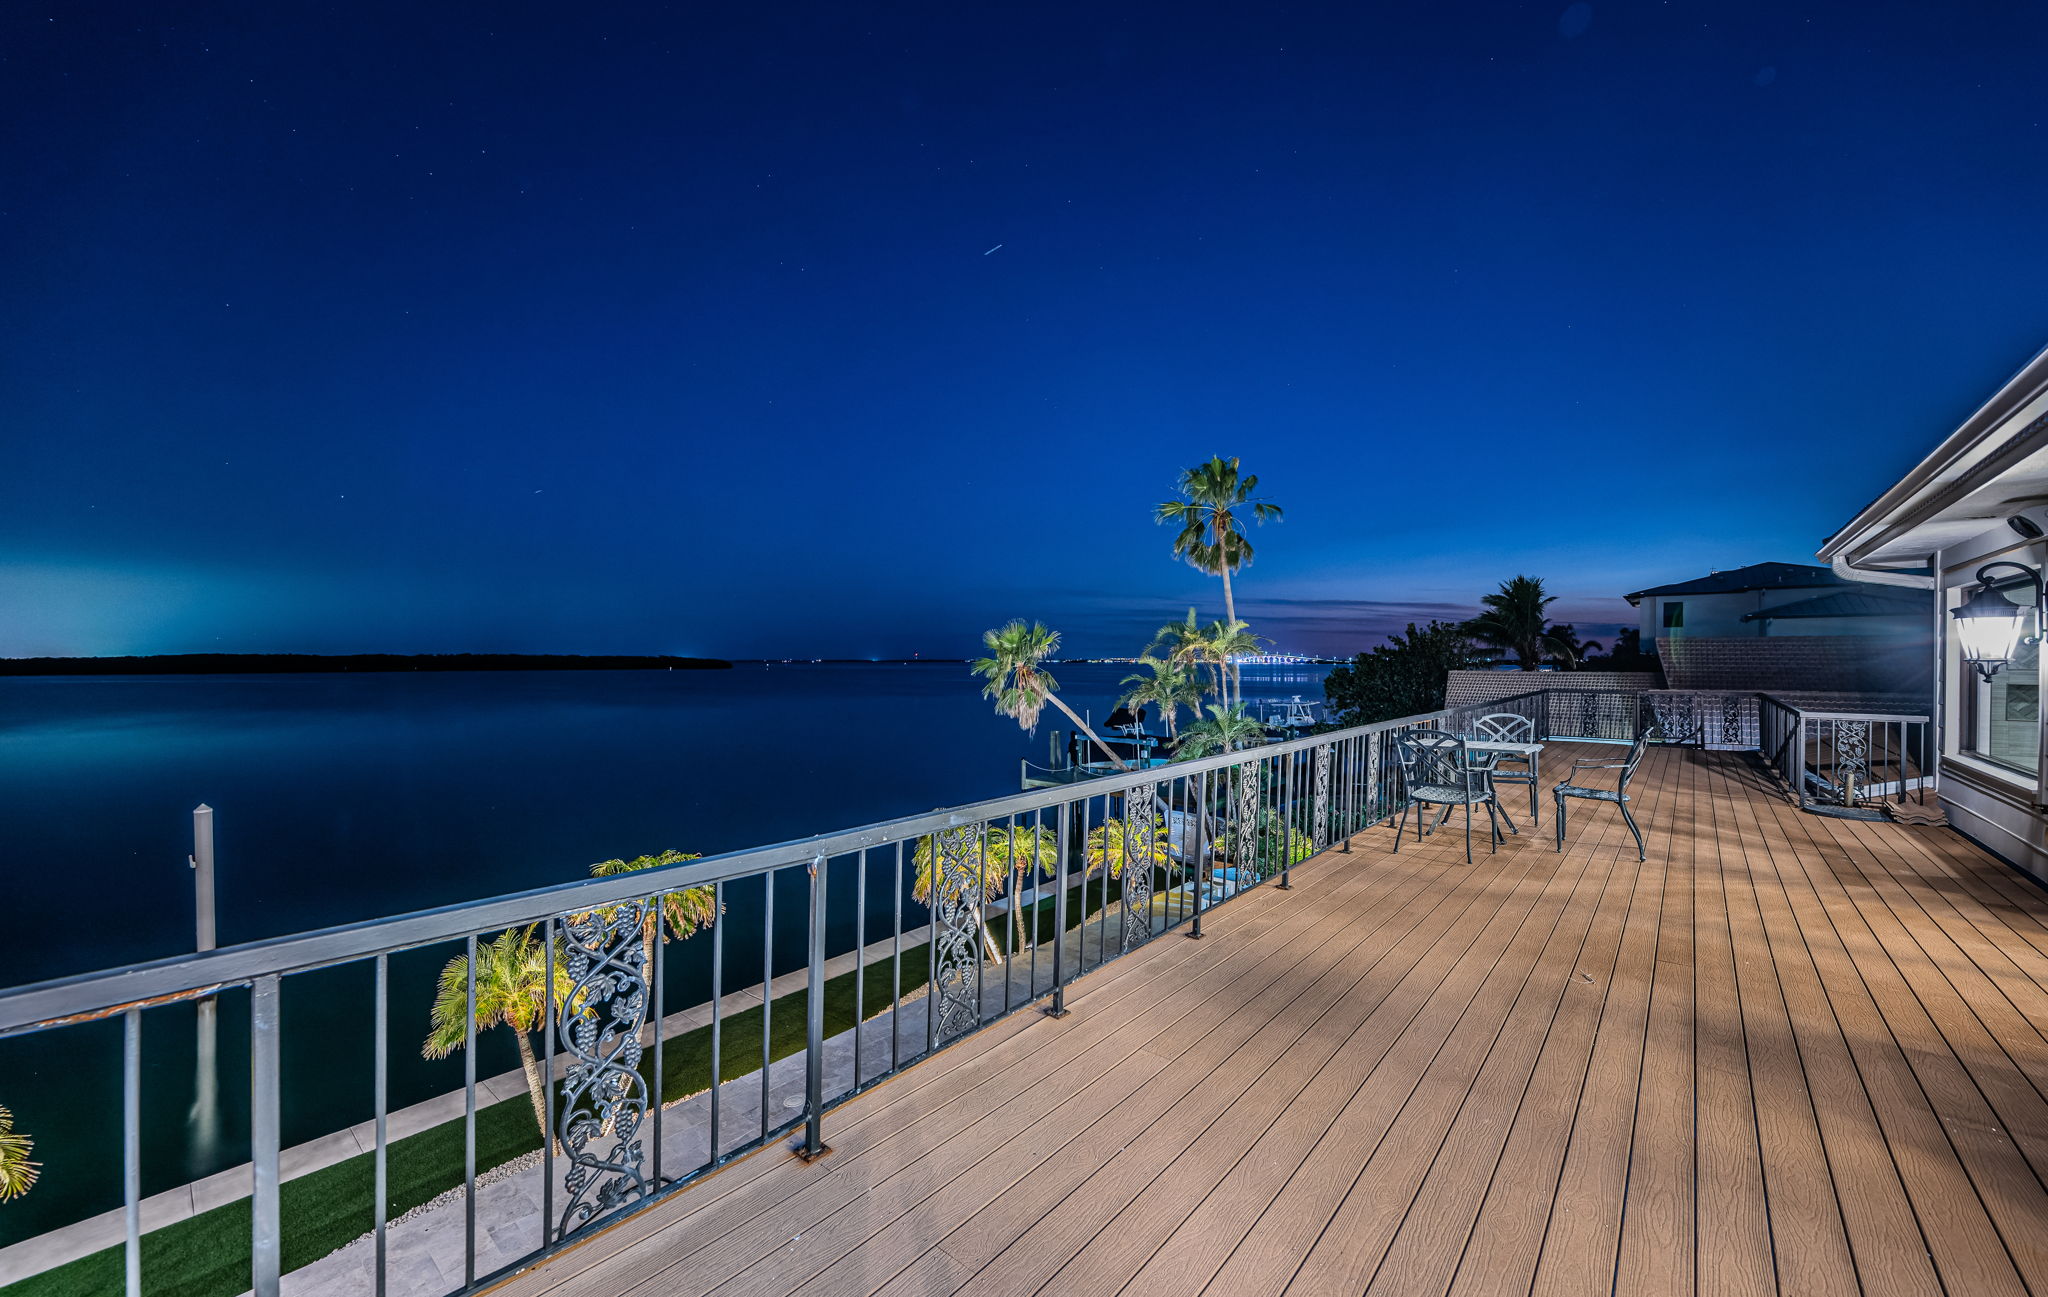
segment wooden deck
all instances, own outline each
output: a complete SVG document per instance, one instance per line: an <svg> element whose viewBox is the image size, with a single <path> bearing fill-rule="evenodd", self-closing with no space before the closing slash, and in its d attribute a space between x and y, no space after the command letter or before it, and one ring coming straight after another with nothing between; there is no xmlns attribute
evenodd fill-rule
<svg viewBox="0 0 2048 1297"><path fill-rule="evenodd" d="M672 1294L1259 1293L1993 1294L2048 1293L2048 898L1951 831L1817 818L1786 805L1745 755L1654 750L1637 781L1651 856L1641 867L1613 808L1579 804L1567 852L1553 854L1548 821L1468 868L1455 830L1394 853L1383 828L1298 870L1295 890L1260 889L1215 915L1202 942L1171 934L1080 982L1063 1021L1024 1013L990 1028L827 1116L831 1155L812 1166L770 1149L510 1282L504 1293L569 1297Z"/></svg>

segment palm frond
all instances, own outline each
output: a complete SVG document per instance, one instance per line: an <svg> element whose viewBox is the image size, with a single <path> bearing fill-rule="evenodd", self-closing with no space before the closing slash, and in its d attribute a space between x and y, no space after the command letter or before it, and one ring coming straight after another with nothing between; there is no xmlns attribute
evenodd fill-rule
<svg viewBox="0 0 2048 1297"><path fill-rule="evenodd" d="M0 1202L6 1202L27 1193L39 1179L41 1163L30 1159L34 1140L26 1134L14 1131L12 1113L5 1107L0 1105Z"/></svg>

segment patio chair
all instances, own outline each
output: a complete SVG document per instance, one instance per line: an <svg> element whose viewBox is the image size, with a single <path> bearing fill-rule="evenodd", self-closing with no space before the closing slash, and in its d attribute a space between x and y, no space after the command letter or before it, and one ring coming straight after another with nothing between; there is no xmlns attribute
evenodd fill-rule
<svg viewBox="0 0 2048 1297"><path fill-rule="evenodd" d="M1638 735L1622 761L1603 761L1583 759L1575 762L1567 779L1556 786L1556 850L1562 853L1566 835L1566 798L1578 798L1611 803L1617 806L1638 847L1639 862L1647 860L1643 836L1629 809L1628 786L1650 743L1658 737L1660 731L1653 725ZM1585 772L1610 769L1620 771L1615 787L1610 789L1577 783Z"/></svg>
<svg viewBox="0 0 2048 1297"><path fill-rule="evenodd" d="M1540 823L1538 788L1538 754L1499 753L1491 775L1495 782L1526 783L1529 788L1531 822ZM1512 713L1497 713L1480 717L1474 724L1474 730L1481 739L1497 741L1535 743L1535 722L1528 717Z"/></svg>
<svg viewBox="0 0 2048 1297"><path fill-rule="evenodd" d="M1424 730L1397 739L1396 748L1406 794L1397 826L1395 850L1398 854L1410 807L1416 810L1418 843L1424 836L1425 807L1442 807L1439 828L1455 807L1463 806L1466 820L1465 845L1468 864L1472 861L1471 836L1473 805L1484 805L1488 811L1491 849L1496 850L1504 840L1499 824L1505 820L1510 830L1518 832L1498 801L1491 778L1493 761L1475 758L1461 738L1438 731Z"/></svg>

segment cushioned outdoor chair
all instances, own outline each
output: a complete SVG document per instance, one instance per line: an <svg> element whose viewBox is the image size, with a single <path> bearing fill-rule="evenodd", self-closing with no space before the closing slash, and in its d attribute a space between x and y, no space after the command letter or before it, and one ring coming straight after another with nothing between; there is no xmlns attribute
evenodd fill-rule
<svg viewBox="0 0 2048 1297"><path fill-rule="evenodd" d="M1603 761L1588 759L1576 760L1567 779L1554 789L1557 851L1563 852L1566 833L1566 798L1578 798L1611 803L1617 806L1638 847L1639 862L1647 860L1643 836L1629 809L1628 786L1650 743L1658 737L1659 730L1654 725L1638 735L1622 761ZM1619 770L1620 774L1613 789L1577 783L1584 774L1596 770Z"/></svg>
<svg viewBox="0 0 2048 1297"><path fill-rule="evenodd" d="M1416 810L1418 842L1423 839L1427 807L1441 807L1438 828L1459 805L1465 809L1465 844L1468 863L1473 859L1470 841L1474 805L1483 805L1487 809L1492 850L1505 840L1499 826L1505 820L1510 831L1519 832L1499 804L1491 778L1494 754L1473 754L1460 737L1438 731L1424 730L1397 739L1396 747L1405 793L1395 844L1397 854L1410 808Z"/></svg>
<svg viewBox="0 0 2048 1297"><path fill-rule="evenodd" d="M1538 753L1498 753L1491 774L1494 783L1528 784L1531 822L1540 823L1538 788ZM1506 742L1535 743L1535 725L1532 719L1515 713L1496 713L1481 717L1474 724L1474 730L1480 739Z"/></svg>

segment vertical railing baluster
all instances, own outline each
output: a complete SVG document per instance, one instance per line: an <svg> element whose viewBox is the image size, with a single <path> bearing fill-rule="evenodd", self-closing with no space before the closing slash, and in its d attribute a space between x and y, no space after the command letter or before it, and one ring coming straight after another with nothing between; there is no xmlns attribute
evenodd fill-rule
<svg viewBox="0 0 2048 1297"><path fill-rule="evenodd" d="M648 902L653 907L656 938L653 945L653 966L647 973L652 982L653 1023L652 1044L653 1056L651 1105L652 1109L652 1184L658 1190L665 1182L662 1172L663 1110L665 1099L664 1019L665 1015L665 948L667 943L666 916L663 911L665 895L658 894Z"/></svg>
<svg viewBox="0 0 2048 1297"><path fill-rule="evenodd" d="M892 1073L898 1068L900 1056L900 1024L902 1013L902 939L903 933L902 908L904 889L904 843L899 839L895 845L895 880L892 898L893 931L892 942L892 1001L891 1014L890 1069Z"/></svg>
<svg viewBox="0 0 2048 1297"><path fill-rule="evenodd" d="M929 1057L936 1049L939 1008L938 962L937 955L942 890L948 882L944 874L943 841L940 833L936 831L923 839L923 848L929 853L926 866L927 958L925 1013L927 1019L925 1055Z"/></svg>
<svg viewBox="0 0 2048 1297"><path fill-rule="evenodd" d="M388 1284L387 1228L388 1202L388 1030L388 954L380 953L374 961L374 1125L373 1176L375 1201L373 1211L375 1297L385 1297Z"/></svg>
<svg viewBox="0 0 2048 1297"><path fill-rule="evenodd" d="M772 1058L771 1030L774 928L773 924L775 871L771 870L764 875L763 983L761 989L763 1014L762 1029L760 1097L760 1138L766 1140L770 1127L770 1089Z"/></svg>
<svg viewBox="0 0 2048 1297"><path fill-rule="evenodd" d="M1282 867L1278 890L1291 890L1290 871L1293 856L1294 824L1299 802L1296 777L1301 752L1295 751L1287 753L1284 769L1280 773L1280 847Z"/></svg>
<svg viewBox="0 0 2048 1297"><path fill-rule="evenodd" d="M465 1285L475 1280L476 1229L476 1159L477 1069L476 1032L478 940L474 933L466 938L466 979L464 1045L464 1173ZM545 1024L550 1010L544 1010L543 1019Z"/></svg>
<svg viewBox="0 0 2048 1297"><path fill-rule="evenodd" d="M828 861L821 855L810 865L810 903L808 945L808 975L805 1088L806 1092L806 1121L802 1155L806 1161L816 1160L830 1151L822 1140L823 1079L826 924Z"/></svg>
<svg viewBox="0 0 2048 1297"><path fill-rule="evenodd" d="M708 1165L717 1166L720 1156L720 1130L722 1099L722 981L724 916L723 881L714 882L711 973L710 1095L708 1129Z"/></svg>
<svg viewBox="0 0 2048 1297"><path fill-rule="evenodd" d="M1003 1016L1012 1011L1013 966L1016 958L1018 943L1019 910L1022 900L1023 872L1019 867L1019 831L1015 814L1008 817L1004 884L1008 902L1006 906L1006 929L1003 983Z"/></svg>
<svg viewBox="0 0 2048 1297"><path fill-rule="evenodd" d="M124 1254L127 1297L142 1297L140 1205L140 1164L141 1010L129 1007L123 1014L123 1180L125 1241Z"/></svg>
<svg viewBox="0 0 2048 1297"><path fill-rule="evenodd" d="M553 1207L554 1199L556 1125L556 1079L555 1054L560 1012L569 1006L558 1000L556 992L556 917L550 915L543 923L545 972L543 1054L543 1109L545 1130L543 1134L542 1229L542 1247L550 1247L556 1236Z"/></svg>
<svg viewBox="0 0 2048 1297"><path fill-rule="evenodd" d="M279 1043L281 987L280 974L258 976L251 989L251 1123L252 1179L251 1274L253 1297L278 1297L281 1274L279 1177L281 1088Z"/></svg>
<svg viewBox="0 0 2048 1297"><path fill-rule="evenodd" d="M1036 997L1039 950L1041 939L1040 925L1041 905L1037 893L1043 890L1044 871L1040 862L1040 849L1042 841L1042 808L1034 810L1033 817L1029 872L1031 877L1033 894L1027 938L1030 943L1029 989L1025 998L1027 1003Z"/></svg>
<svg viewBox="0 0 2048 1297"><path fill-rule="evenodd" d="M979 900L974 911L977 927L975 946L975 984L973 1026L978 1027L982 1020L986 1004L985 981L986 947L994 942L994 934L990 932L987 911L989 892L989 823L985 820L980 823L977 854L979 862L978 891ZM1007 981L1007 963L1004 973Z"/></svg>
<svg viewBox="0 0 2048 1297"><path fill-rule="evenodd" d="M866 1019L864 1010L866 926L867 850L863 847L856 856L855 995L854 1036L854 1066L852 1088L857 1091L862 1084L863 1074L863 1046L864 1026Z"/></svg>
<svg viewBox="0 0 2048 1297"><path fill-rule="evenodd" d="M1061 801L1056 818L1057 833L1055 897L1054 914L1055 933L1052 960L1052 1000L1046 1012L1050 1017L1061 1018L1069 1013L1064 1001L1065 979L1065 959L1064 955L1067 909L1069 842L1071 802ZM1085 921L1085 871L1083 900Z"/></svg>
<svg viewBox="0 0 2048 1297"><path fill-rule="evenodd" d="M1209 857L1209 840L1207 835L1209 799L1208 792L1208 773L1204 771L1197 775L1195 835L1196 835L1194 908L1188 937L1192 939L1203 938L1202 919L1205 912L1208 881L1214 871L1213 862Z"/></svg>

